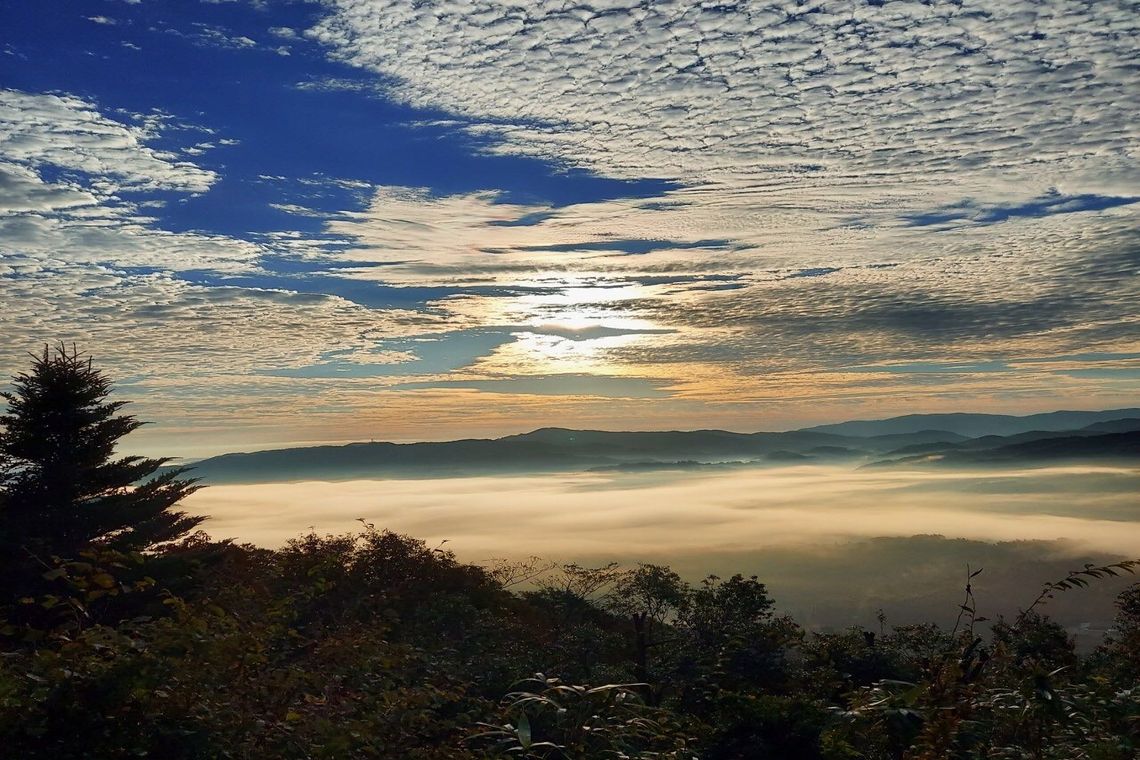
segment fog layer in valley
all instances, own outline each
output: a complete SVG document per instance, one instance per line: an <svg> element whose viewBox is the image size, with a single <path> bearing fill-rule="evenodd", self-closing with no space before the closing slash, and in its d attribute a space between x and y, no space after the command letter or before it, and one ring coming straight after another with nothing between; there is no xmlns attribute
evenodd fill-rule
<svg viewBox="0 0 1140 760"><path fill-rule="evenodd" d="M436 544L446 539L462 560L539 556L560 561L670 564L691 579L710 572L759 574L784 608L815 625L864 622L882 608L898 622L924 618L943 619L956 613L966 564L987 569L978 583L982 611L1009 613L1032 601L1042 584L1088 562L1140 555L1140 470L1108 467L1064 467L993 472L862 470L825 466L800 466L710 473L582 474L418 480L383 480L211 486L187 500L189 511L212 516L205 526L211 534L274 547L306 531L343 532L359 528L359 519ZM1105 621L1112 616L1111 597L1124 583L1115 581L1093 590L1067 594L1052 607L1068 624Z"/></svg>

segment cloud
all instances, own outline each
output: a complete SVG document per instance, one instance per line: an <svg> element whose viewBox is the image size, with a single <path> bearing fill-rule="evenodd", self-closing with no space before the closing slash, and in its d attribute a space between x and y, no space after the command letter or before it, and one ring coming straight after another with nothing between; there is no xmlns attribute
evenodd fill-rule
<svg viewBox="0 0 1140 760"><path fill-rule="evenodd" d="M923 213L903 214L902 219L911 226L939 226L944 229L956 224L968 223L983 224L995 224L1019 217L1040 217L1052 214L1075 213L1101 210L1140 202L1140 197L1127 197L1105 196L1089 194L1068 196L1052 191L1041 197L1017 204L977 204L969 200Z"/></svg>
<svg viewBox="0 0 1140 760"><path fill-rule="evenodd" d="M44 183L32 169L16 164L0 163L0 213L6 213L41 211L63 211L91 206L97 203L97 198L92 194L74 186Z"/></svg>
<svg viewBox="0 0 1140 760"><path fill-rule="evenodd" d="M560 374L485 380L450 380L401 383L392 387L397 390L458 388L509 394L627 398L666 398L669 394L661 389L662 383L640 378L625 378L591 374Z"/></svg>
<svg viewBox="0 0 1140 760"><path fill-rule="evenodd" d="M69 95L33 94L10 90L0 90L0 152L8 161L36 170L48 167L75 172L90 178L87 188L105 197L126 190L169 190L183 192L205 192L217 179L217 174L181 160L174 154L148 147L146 143L156 135L154 125L131 125L110 119L100 113L94 104Z"/></svg>
<svg viewBox="0 0 1140 760"><path fill-rule="evenodd" d="M1135 111L1133 50L1137 19L1125 2L843 4L826 0L714 4L596 0L577 5L329 0L312 29L262 16L247 28L156 23L157 32L186 35L200 48L268 51L301 33L358 70L314 66L301 89L337 90L337 102L388 97L422 108L404 127L426 138L461 132L469 150L538 160L480 163L492 171L460 192L418 186L412 171L368 173L368 183L323 174L316 155L304 177L288 177L288 164L243 169L280 189L235 211L227 205L243 191L206 158L225 145L235 167L265 147L206 129L178 148L174 114L110 112L91 97L0 90L0 327L10 339L1 367L17 368L27 345L63 336L86 342L136 383L147 409L183 408L179 430L213 430L239 418L260 442L282 435L334 438L507 432L540 421L608 427L772 427L858 413L1058 405L1114 405L1135 395L1135 380L1078 358L1061 368L1032 363L1034 356L1125 353L1138 339L1132 304L1140 296ZM644 395L539 394L572 386L551 377ZM605 197L558 190L583 178L608 183ZM212 209L228 234L190 232ZM891 366L957 366L954 372L871 371ZM263 234L249 231L268 218L286 228ZM517 167L550 176L520 184ZM333 97L283 88L287 98Z"/></svg>
<svg viewBox="0 0 1140 760"><path fill-rule="evenodd" d="M431 540L449 539L468 556L543 555L632 559L647 556L725 554L872 537L939 533L950 537L984 541L1053 540L1062 536L1087 548L1117 554L1133 552L1140 528L1128 518L1137 472L1110 468L1064 468L931 474L899 471L852 471L842 467L798 466L703 474L656 472L649 476L595 473L435 479L428 485L417 479L269 484L253 486L211 486L188 502L197 512L214 516L208 527L213 533L274 546L315 524L319 532L346 530L357 517ZM330 507L315 515L311 506L322 498ZM385 499L376 500L377 488L383 488Z"/></svg>
<svg viewBox="0 0 1140 760"><path fill-rule="evenodd" d="M434 542L445 540L465 561L486 562L492 557L525 558L535 555L594 566L610 561L667 563L694 583L710 572L725 577L738 572L760 575L779 605L806 625L873 625L883 609L892 624L935 620L954 625L965 566L985 571L973 580L981 614L993 618L1029 603L1046 580L1059 578L1087 562L1105 563L1132 556L1139 533L1130 519L1136 472L1071 469L943 474L850 472L837 467L793 467L697 475L668 471L644 475L596 474L272 484L249 486L214 486L194 494L186 503L193 512L211 516L205 526L212 534L274 547L309 530L334 533L357 530L360 519ZM1135 578L1124 578L1049 601L1049 613L1067 626L1113 618L1113 597Z"/></svg>
<svg viewBox="0 0 1140 760"><path fill-rule="evenodd" d="M629 199L555 207L499 203L494 193L443 197L384 187L367 210L332 221L329 230L361 245L347 258L383 261L387 266L347 276L444 285L490 281L506 288L524 283L560 290L561 294L503 299L473 297L449 306L476 319L503 319L506 312L525 322L641 319L641 328L669 328L666 337L609 357L620 362L720 361L731 354L740 365L753 359L769 366L842 366L858 357L901 360L919 355L954 360L1038 352L1045 346L1069 352L1089 347L1090 339L1112 346L1135 335L1126 304L1137 293L1135 216L1128 206L1107 204L1090 220L1075 222L1076 213L1010 214L1003 225L976 225L946 236L899 222L896 210L883 209L873 224L856 228L836 223L839 216L804 205L770 208L710 202L703 188L669 193L674 203ZM799 199L808 192L788 190L784 195Z"/></svg>
<svg viewBox="0 0 1140 760"><path fill-rule="evenodd" d="M198 232L168 232L157 227L146 208L175 194L205 193L218 179L217 174L150 145L171 117L153 114L127 123L102 114L94 103L69 95L33 94L0 90L0 300L1 366L7 376L25 366L27 349L64 339L93 352L114 378L129 378L142 415L178 425L189 419L211 419L243 393L257 393L251 375L258 367L306 365L333 348L361 350L375 345L376 336L408 331L400 322L434 323L434 318L417 318L399 305L381 312L358 306L326 289L274 288L275 281L235 281L259 271L258 263L282 252L269 244ZM199 285L188 282L188 272L209 272L213 281ZM320 245L284 247L298 255L320 253ZM269 410L248 397L238 408Z"/></svg>
<svg viewBox="0 0 1140 760"><path fill-rule="evenodd" d="M1135 244L1136 211L1128 205L1140 192L1136 136L1125 127L1135 104L1129 85L1136 71L1130 44L1139 23L1126 3L1016 2L996 7L948 2L857 5L835 2L728 4L592 2L570 8L552 1L512 7L489 2L404 4L335 0L328 15L307 32L338 59L378 74L375 83L397 99L461 116L488 151L525 154L623 179L664 178L684 185L653 199L622 199L560 208L498 204L493 191L470 196L378 195L371 209L332 226L366 246L388 240L410 275L438 280L486 275L502 282L534 269L615 285L669 275L738 277L730 286L645 290L620 302L583 293L579 311L620 313L692 332L688 358L749 357L768 365L816 363L884 351L891 356L964 353L990 356L1050 344L1074 348L1089 338L1112 344L1136 335L1119 310L1137 286L1125 267L1099 278L1093 271ZM637 358L676 359L679 341L642 348ZM616 260L625 240L637 240L642 255Z"/></svg>
<svg viewBox="0 0 1140 760"><path fill-rule="evenodd" d="M342 60L382 75L393 97L482 121L482 130L502 138L497 149L551 157L610 176L680 178L688 182L743 181L759 192L781 181L824 185L855 178L872 185L902 181L928 185L940 178L962 185L999 184L1009 193L1024 181L1105 191L1121 171L1133 187L1138 175L1128 156L1136 140L1124 127L1131 115L1132 45L1138 22L1126 2L1012 2L998 7L952 2L852 5L843 2L696 4L681 2L590 2L570 8L553 0L512 7L482 0L467 4L334 0L331 13L307 33Z"/></svg>

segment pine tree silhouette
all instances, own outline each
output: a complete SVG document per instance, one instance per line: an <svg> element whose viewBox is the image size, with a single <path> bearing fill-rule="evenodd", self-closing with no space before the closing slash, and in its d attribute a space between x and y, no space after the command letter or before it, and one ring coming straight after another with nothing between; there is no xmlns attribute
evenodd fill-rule
<svg viewBox="0 0 1140 760"><path fill-rule="evenodd" d="M107 400L113 386L103 373L93 367L91 359L61 345L51 349L46 344L41 355L33 357L32 369L13 378L13 391L0 393L7 403L7 413L0 417L0 562L9 566L0 586L23 585L17 580L47 565L55 557L74 559L85 549L101 547L123 551L140 551L183 536L203 520L170 508L197 488L193 479L182 478L186 470L171 467L160 472L169 459L133 456L114 458L116 442L145 423L119 411L127 402Z"/></svg>

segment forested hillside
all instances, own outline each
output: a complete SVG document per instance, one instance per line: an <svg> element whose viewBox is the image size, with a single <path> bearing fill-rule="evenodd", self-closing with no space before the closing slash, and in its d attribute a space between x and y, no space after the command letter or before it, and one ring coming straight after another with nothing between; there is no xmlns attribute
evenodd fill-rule
<svg viewBox="0 0 1140 760"><path fill-rule="evenodd" d="M1117 628L1094 654L1078 659L1063 631L1046 618L1047 605L976 634L969 595L956 630L923 625L814 634L771 612L773 601L756 578L736 576L688 586L666 567L551 567L531 589L519 583L541 567L504 564L485 568L458 563L450 552L368 526L355 536L303 536L278 552L191 539L152 556L91 550L46 572L41 592L9 602L0 677L0 736L10 757L305 758L619 757L658 758L1135 758L1140 706L1140 589L1122 595Z"/></svg>

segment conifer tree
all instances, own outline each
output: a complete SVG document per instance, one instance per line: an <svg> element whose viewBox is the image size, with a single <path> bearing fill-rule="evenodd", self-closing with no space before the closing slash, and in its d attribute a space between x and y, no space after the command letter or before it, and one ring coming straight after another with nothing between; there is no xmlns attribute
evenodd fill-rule
<svg viewBox="0 0 1140 760"><path fill-rule="evenodd" d="M115 458L115 446L121 438L144 424L132 416L119 413L126 402L108 400L113 386L106 376L92 365L91 359L61 345L52 349L45 345L42 355L36 356L29 371L13 377L12 391L0 393L7 403L7 413L0 416L0 563L8 565L4 586L14 583L29 570L47 565L54 558L75 559L83 550L101 547L123 551L137 551L180 538L204 519L170 509L197 488L194 480L181 477L185 471L174 467L160 472L169 459L134 456Z"/></svg>

